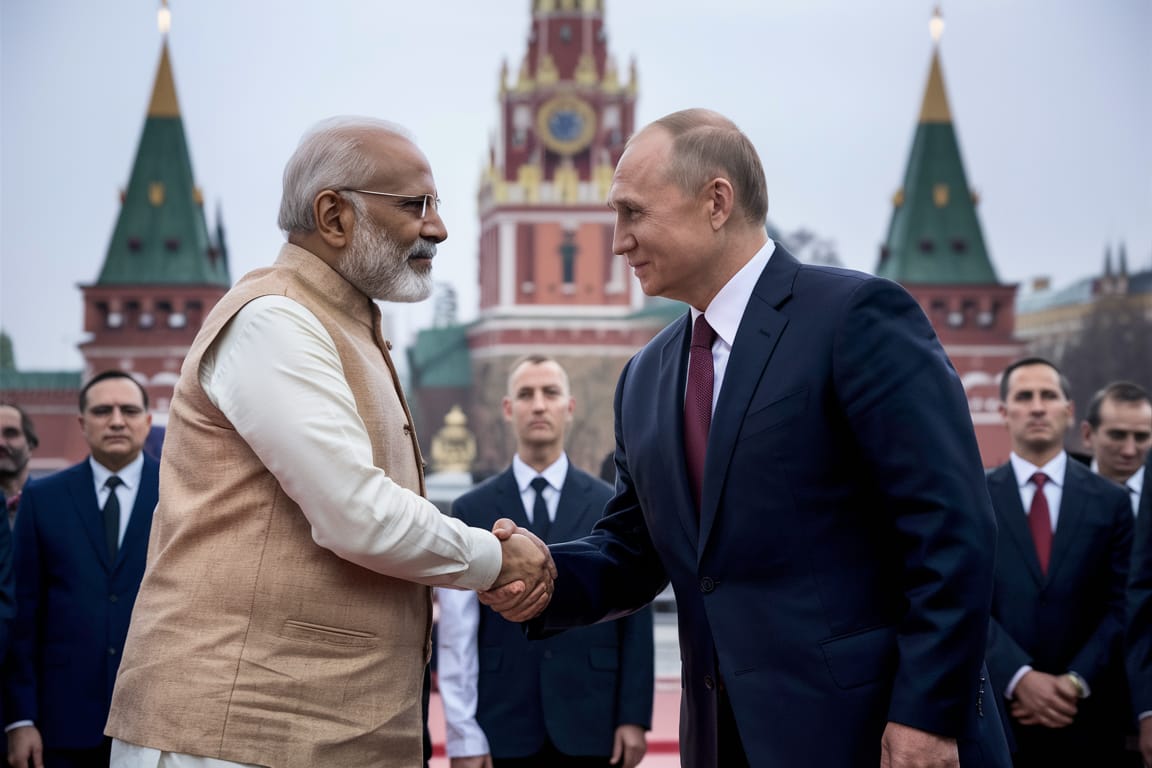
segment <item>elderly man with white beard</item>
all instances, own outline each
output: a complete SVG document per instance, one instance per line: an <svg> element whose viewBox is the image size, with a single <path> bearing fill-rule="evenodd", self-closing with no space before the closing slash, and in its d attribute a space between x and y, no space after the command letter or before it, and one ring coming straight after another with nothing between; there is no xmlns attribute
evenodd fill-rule
<svg viewBox="0 0 1152 768"><path fill-rule="evenodd" d="M238 766L414 766L421 762L421 683L430 648L431 585L480 590L511 583L525 615L541 608L552 588L553 568L542 544L520 534L499 541L492 533L444 516L425 498L420 450L373 300L413 302L430 295L432 258L447 235L429 162L401 128L372 118L335 118L309 131L286 166L279 222L288 238L274 266L247 274L211 311L186 357L171 405L147 567L120 666L108 726L114 768Z"/></svg>

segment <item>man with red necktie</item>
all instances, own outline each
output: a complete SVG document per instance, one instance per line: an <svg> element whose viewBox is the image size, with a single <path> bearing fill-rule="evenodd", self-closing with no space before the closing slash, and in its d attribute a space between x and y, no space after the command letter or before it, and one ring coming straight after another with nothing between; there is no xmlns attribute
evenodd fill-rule
<svg viewBox="0 0 1152 768"><path fill-rule="evenodd" d="M1133 757L1124 753L1124 736L1129 717L1124 682L1122 643L1124 629L1125 587L1132 536L1132 514L1125 492L1068 457L1062 442L1075 413L1067 380L1053 364L1039 357L1015 361L1002 374L1000 411L1010 434L1013 450L1008 463L989 473L988 482L999 528L988 657L993 690L1005 697L1016 748L1014 761L1017 766L1085 765L1128 766Z"/></svg>

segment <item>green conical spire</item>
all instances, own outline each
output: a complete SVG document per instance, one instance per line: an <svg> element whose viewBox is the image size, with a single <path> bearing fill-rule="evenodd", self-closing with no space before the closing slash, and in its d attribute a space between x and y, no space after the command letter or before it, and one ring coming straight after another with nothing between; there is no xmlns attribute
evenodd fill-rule
<svg viewBox="0 0 1152 768"><path fill-rule="evenodd" d="M995 284L999 282L986 248L976 209L976 196L969 189L945 91L938 50L934 50L920 117L909 158L902 189L896 193L892 219L875 273L903 284Z"/></svg>
<svg viewBox="0 0 1152 768"><path fill-rule="evenodd" d="M195 187L191 162L175 90L167 43L165 39L157 71L151 102L122 206L97 284L102 285L178 284L230 286L227 264L221 253L224 244L211 241L206 223L200 191Z"/></svg>

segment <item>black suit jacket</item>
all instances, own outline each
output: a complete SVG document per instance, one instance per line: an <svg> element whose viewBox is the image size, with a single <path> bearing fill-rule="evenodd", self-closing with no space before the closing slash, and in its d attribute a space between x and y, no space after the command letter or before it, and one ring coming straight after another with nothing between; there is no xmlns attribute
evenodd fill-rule
<svg viewBox="0 0 1152 768"><path fill-rule="evenodd" d="M683 765L696 768L716 765L718 687L724 684L748 758L754 766L875 765L887 720L958 738L963 765L1007 765L1008 755L995 702L987 696L982 662L991 594L994 523L964 390L919 305L897 284L853 271L802 265L778 244L744 311L717 400L707 448L701 506L698 512L684 472L683 407L690 329L687 315L669 326L631 360L621 375L615 400L617 493L591 537L551 548L559 570L554 599L530 631L543 634L629 612L651 601L671 579L677 597L684 682L680 740Z"/></svg>
<svg viewBox="0 0 1152 768"><path fill-rule="evenodd" d="M110 562L105 543L102 514L96 496L92 470L88 460L53 475L29 482L22 493L15 530L15 559L17 611L4 691L6 721L34 720L48 749L88 748L101 744L118 667L132 609L144 570L152 516L158 497L158 463L146 455L135 503L117 558Z"/></svg>
<svg viewBox="0 0 1152 768"><path fill-rule="evenodd" d="M989 629L988 660L995 694L1002 697L1012 677L1025 664L1052 675L1075 671L1088 683L1092 696L1081 701L1075 723L1060 732L1039 727L1023 727L1010 719L1020 749L1043 749L1055 741L1080 748L1097 745L1114 750L1127 724L1127 703L1123 680L1124 593L1132 540L1132 515L1130 502L1124 490L1075 461L1068 461L1047 576L1042 574L1013 469L1008 463L989 473L988 484L999 527L992 615Z"/></svg>
<svg viewBox="0 0 1152 768"><path fill-rule="evenodd" d="M13 567L12 534L6 517L0 521L0 666L6 657L10 634L10 627L15 615L15 605ZM0 511L6 516L7 512L6 500L4 494L0 492Z"/></svg>
<svg viewBox="0 0 1152 768"><path fill-rule="evenodd" d="M525 757L538 753L547 736L560 751L568 755L611 756L615 727L627 723L650 729L653 703L654 668L653 623L650 607L619 620L577 630L546 640L530 643L519 624L512 624L481 604L477 647L479 664L477 719L487 738L493 758ZM549 542L566 541L587 534L599 518L612 492L611 486L570 465L561 493L555 519L548 537ZM453 501L452 513L470 525L490 529L497 518L508 517L521 526L530 528L511 467Z"/></svg>
<svg viewBox="0 0 1152 768"><path fill-rule="evenodd" d="M1145 467L1144 482L1136 520L1128 595L1127 657L1128 679L1131 691L1134 714L1152 711L1152 451Z"/></svg>

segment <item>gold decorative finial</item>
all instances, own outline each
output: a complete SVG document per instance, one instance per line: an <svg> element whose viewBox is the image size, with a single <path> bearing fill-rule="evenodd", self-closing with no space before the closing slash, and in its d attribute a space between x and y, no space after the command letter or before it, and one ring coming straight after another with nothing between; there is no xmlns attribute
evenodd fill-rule
<svg viewBox="0 0 1152 768"><path fill-rule="evenodd" d="M161 0L161 6L158 12L158 25L161 35L165 36L169 33L171 25L171 14L167 0Z"/></svg>
<svg viewBox="0 0 1152 768"><path fill-rule="evenodd" d="M944 29L944 22L939 4L934 9L932 18L930 21L930 34L934 44L939 45L940 40Z"/></svg>
<svg viewBox="0 0 1152 768"><path fill-rule="evenodd" d="M432 461L434 470L438 472L470 472L476 455L476 446L475 439L467 426L467 418L459 405L453 405L444 419L444 426L432 439Z"/></svg>

